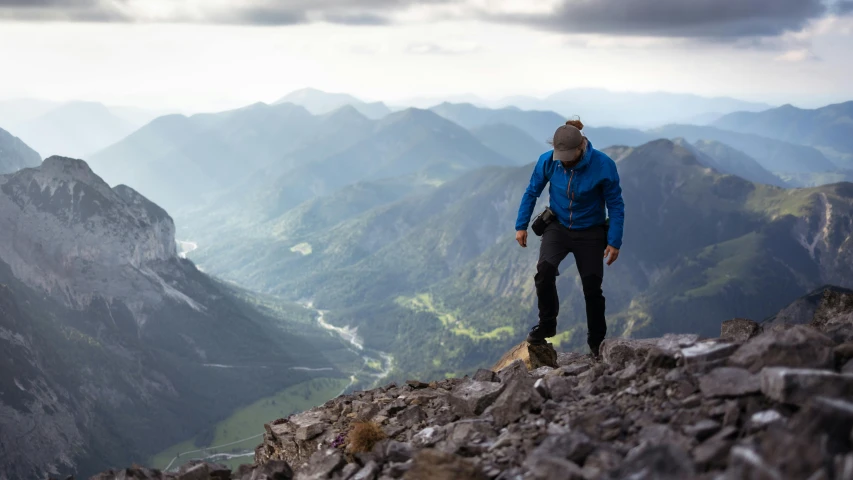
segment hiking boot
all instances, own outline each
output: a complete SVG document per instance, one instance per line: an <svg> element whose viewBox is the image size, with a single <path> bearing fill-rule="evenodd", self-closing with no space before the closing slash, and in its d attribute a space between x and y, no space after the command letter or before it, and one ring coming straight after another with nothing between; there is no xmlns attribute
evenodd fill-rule
<svg viewBox="0 0 853 480"><path fill-rule="evenodd" d="M597 360L600 358L600 344L596 345L589 345L590 349L590 353L593 358Z"/></svg>
<svg viewBox="0 0 853 480"><path fill-rule="evenodd" d="M527 337L527 342L531 344L546 344L546 338L554 337L556 334L556 322L553 323L545 324L538 324L533 327Z"/></svg>

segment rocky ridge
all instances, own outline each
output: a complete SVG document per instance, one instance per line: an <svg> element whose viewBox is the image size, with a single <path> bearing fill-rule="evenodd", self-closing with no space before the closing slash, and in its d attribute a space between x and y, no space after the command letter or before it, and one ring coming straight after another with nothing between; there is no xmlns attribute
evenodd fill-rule
<svg viewBox="0 0 853 480"><path fill-rule="evenodd" d="M578 353L558 353L556 368L544 365L529 371L537 362L550 363L550 356L531 349L526 360L518 359L498 371L480 369L472 376L425 383L416 381L340 396L314 409L267 424L263 443L257 447L254 465L244 465L235 472L214 464L193 463L167 474L141 468L107 472L92 478L102 480L123 478L192 479L394 479L743 479L853 479L853 295L828 290L810 325L772 325L765 329L748 319L724 321L719 338L703 339L695 335L669 335L654 339L609 339L604 343L600 361ZM371 451L352 451L352 426L365 421L382 429Z"/></svg>

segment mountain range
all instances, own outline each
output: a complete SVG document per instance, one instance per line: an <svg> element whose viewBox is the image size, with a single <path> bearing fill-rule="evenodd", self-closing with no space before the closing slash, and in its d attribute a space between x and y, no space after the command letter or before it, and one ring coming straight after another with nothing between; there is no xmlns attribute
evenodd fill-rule
<svg viewBox="0 0 853 480"><path fill-rule="evenodd" d="M0 128L0 174L12 173L23 168L38 166L41 162L41 156L21 140Z"/></svg>
<svg viewBox="0 0 853 480"><path fill-rule="evenodd" d="M305 203L273 221L256 225L253 233L205 239L192 256L209 271L245 285L289 298L313 298L335 324L357 326L367 345L384 346L397 353L397 374L435 376L459 372L495 360L494 355L518 340L535 320L533 278L538 241L525 250L515 245L512 224L532 167L495 166L475 170L421 193L402 196L390 180L381 184L362 182ZM612 335L650 335L673 331L709 334L719 328L719 321L739 315L761 319L823 283L853 286L851 235L853 231L853 185L844 183L811 189L786 189L720 173L703 164L704 151L723 147L658 140L636 147L618 147L605 150L618 162L627 208L624 255L606 274L605 285ZM584 343L583 296L570 259L566 261L559 284L562 300L561 336L556 340L566 348L580 348Z"/></svg>
<svg viewBox="0 0 853 480"><path fill-rule="evenodd" d="M295 305L261 309L254 295L209 277L177 254L174 221L164 210L127 186L110 187L81 160L52 156L39 166L0 176L0 431L0 465L5 478L35 478L72 473L88 476L108 466L146 460L152 454L193 436L248 403L317 376L345 378L343 373L356 359L341 342L313 324L311 313Z"/></svg>

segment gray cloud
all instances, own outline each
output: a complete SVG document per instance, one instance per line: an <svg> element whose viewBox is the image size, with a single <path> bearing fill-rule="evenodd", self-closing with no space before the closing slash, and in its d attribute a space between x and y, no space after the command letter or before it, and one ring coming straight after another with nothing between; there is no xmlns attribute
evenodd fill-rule
<svg viewBox="0 0 853 480"><path fill-rule="evenodd" d="M845 0L828 7L824 0L564 0L555 12L547 15L500 15L486 14L487 18L497 21L524 24L539 28L566 33L669 37L733 39L745 37L777 36L787 31L799 31L810 21L832 13L850 11L850 2Z"/></svg>
<svg viewBox="0 0 853 480"><path fill-rule="evenodd" d="M250 25L293 25L320 21L348 25L384 25L390 23L388 15L396 11L418 4L441 4L452 3L459 0L241 0L226 8L202 11L202 17L177 15L173 17L152 19L133 15L132 3L127 0L0 0L0 19L27 21L110 21L143 22L153 21L183 23L239 24ZM168 0L181 7L182 0Z"/></svg>
<svg viewBox="0 0 853 480"><path fill-rule="evenodd" d="M603 34L610 35L696 38L713 41L730 41L748 45L748 39L776 37L787 31L799 31L810 21L831 14L853 14L853 0L563 0L554 12L547 14L510 14L492 10L477 10L466 0L235 0L230 7L202 10L201 16L177 13L171 18L144 18L135 13L132 0L0 0L0 19L30 21L148 22L148 21L281 26L309 23L320 21L348 25L384 25L392 22L390 14L417 5L465 5L463 17L501 23L526 25L533 28L570 34ZM184 0L160 0L174 2L175 7L182 7Z"/></svg>

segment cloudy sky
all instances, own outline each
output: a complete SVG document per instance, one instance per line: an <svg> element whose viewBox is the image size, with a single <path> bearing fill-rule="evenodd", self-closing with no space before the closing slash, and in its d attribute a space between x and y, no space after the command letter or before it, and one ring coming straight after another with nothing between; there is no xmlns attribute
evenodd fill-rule
<svg viewBox="0 0 853 480"><path fill-rule="evenodd" d="M397 100L409 97L471 93L490 99L519 94L543 96L570 87L598 87L616 90L688 92L808 106L853 99L853 0L0 0L0 98L34 97L59 100L86 99L113 104L194 110L211 110L276 99L293 90L308 86L331 91L346 91L368 99Z"/></svg>

